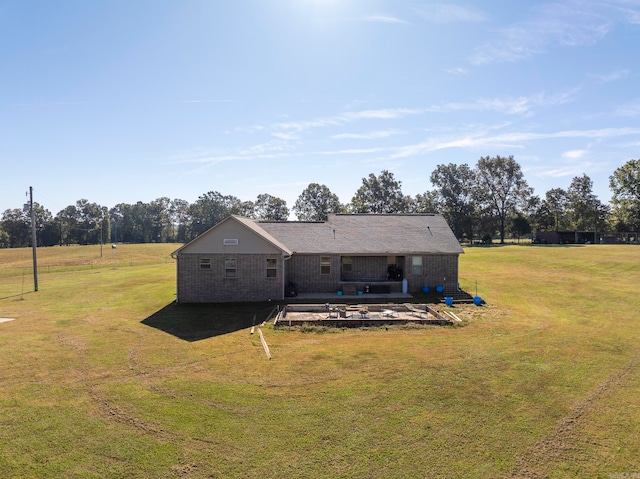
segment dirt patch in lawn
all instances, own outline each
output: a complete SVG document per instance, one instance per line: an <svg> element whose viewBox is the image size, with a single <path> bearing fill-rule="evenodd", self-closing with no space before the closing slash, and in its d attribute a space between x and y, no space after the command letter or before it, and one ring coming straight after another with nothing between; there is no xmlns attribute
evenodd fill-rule
<svg viewBox="0 0 640 479"><path fill-rule="evenodd" d="M514 471L506 477L510 479L539 479L548 477L547 469L552 464L576 460L576 451L579 447L579 442L581 438L581 427L588 420L587 415L597 410L599 402L603 400L602 396L615 389L624 386L625 378L637 368L639 358L636 357L625 365L619 372L611 375L603 382L588 396L577 404L568 415L561 419L553 432L540 440L523 455L516 458L516 466Z"/></svg>

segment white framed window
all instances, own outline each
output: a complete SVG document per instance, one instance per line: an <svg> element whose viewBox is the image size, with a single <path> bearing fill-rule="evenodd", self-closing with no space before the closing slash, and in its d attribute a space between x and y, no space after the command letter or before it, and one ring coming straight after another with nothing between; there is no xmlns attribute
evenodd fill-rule
<svg viewBox="0 0 640 479"><path fill-rule="evenodd" d="M413 275L422 275L423 271L423 267L422 256L412 256L411 259L411 271Z"/></svg>
<svg viewBox="0 0 640 479"><path fill-rule="evenodd" d="M230 257L226 257L225 260L225 277L228 278L233 278L237 277L237 262L236 258Z"/></svg>
<svg viewBox="0 0 640 479"><path fill-rule="evenodd" d="M327 275L331 274L331 257L329 256L321 256L320 259L320 274L323 275Z"/></svg>
<svg viewBox="0 0 640 479"><path fill-rule="evenodd" d="M266 277L269 278L276 278L277 276L277 259L273 258L267 258L266 261Z"/></svg>
<svg viewBox="0 0 640 479"><path fill-rule="evenodd" d="M200 264L199 262L200 269L205 270L210 270L211 268L211 258L200 258Z"/></svg>

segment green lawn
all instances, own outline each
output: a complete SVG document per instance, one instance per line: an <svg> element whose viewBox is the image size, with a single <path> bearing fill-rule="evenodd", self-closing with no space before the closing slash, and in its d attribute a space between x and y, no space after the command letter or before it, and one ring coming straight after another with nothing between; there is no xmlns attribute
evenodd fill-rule
<svg viewBox="0 0 640 479"><path fill-rule="evenodd" d="M31 250L0 250L0 317L16 318L0 325L0 477L64 478L369 478L632 477L640 472L640 312L640 250L633 246L516 246L468 248L460 261L460 286L474 295L476 287L487 304L483 307L454 305L455 313L464 320L464 327L398 327L310 332L262 327L274 359L267 360L257 334L250 335L251 326L267 317L274 304L175 305L175 265L169 255L178 245L119 245L117 250L92 246L39 249L39 292L32 292Z"/></svg>

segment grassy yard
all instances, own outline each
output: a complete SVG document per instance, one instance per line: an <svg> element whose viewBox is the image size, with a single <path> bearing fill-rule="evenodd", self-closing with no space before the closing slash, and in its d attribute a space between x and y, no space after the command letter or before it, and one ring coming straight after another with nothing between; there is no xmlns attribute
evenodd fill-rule
<svg viewBox="0 0 640 479"><path fill-rule="evenodd" d="M310 332L262 327L274 359L267 360L257 334L250 335L251 326L265 319L274 304L175 305L175 265L169 255L177 245L118 245L118 249L89 247L39 249L39 292L32 292L31 250L0 250L0 317L16 319L0 324L0 477L64 478L513 478L640 477L640 250L633 246L510 246L467 249L460 261L461 287L474 295L476 287L487 304L481 307L454 305L455 313L464 320L464 327L398 327Z"/></svg>

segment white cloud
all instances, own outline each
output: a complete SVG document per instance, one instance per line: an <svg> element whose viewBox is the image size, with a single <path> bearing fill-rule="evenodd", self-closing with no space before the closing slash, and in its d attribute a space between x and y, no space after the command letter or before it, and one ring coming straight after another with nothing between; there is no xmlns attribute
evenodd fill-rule
<svg viewBox="0 0 640 479"><path fill-rule="evenodd" d="M387 15L370 15L366 17L365 16L364 20L370 22L388 23L395 24L405 24L410 25L411 23L405 20L400 19L396 17Z"/></svg>
<svg viewBox="0 0 640 479"><path fill-rule="evenodd" d="M213 100L205 100L195 99L192 99L188 100L184 100L179 103L188 104L199 104L218 103L230 103L234 101L229 99Z"/></svg>
<svg viewBox="0 0 640 479"><path fill-rule="evenodd" d="M419 109L397 108L395 109L365 110L357 112L348 112L343 114L343 116L350 121L358 119L396 119L415 114L422 113L423 110Z"/></svg>
<svg viewBox="0 0 640 479"><path fill-rule="evenodd" d="M618 11L622 17L624 17L625 21L634 25L640 24L640 3L636 0L615 0L608 2L608 6L613 9Z"/></svg>
<svg viewBox="0 0 640 479"><path fill-rule="evenodd" d="M363 133L345 133L333 135L330 137L333 139L359 139L366 140L386 138L404 133L398 130L391 129L389 130L384 130L374 131Z"/></svg>
<svg viewBox="0 0 640 479"><path fill-rule="evenodd" d="M497 38L478 47L470 60L472 64L486 64L496 62L508 62L517 61L537 54L544 53L549 47L556 45L572 47L596 44L612 29L619 19L619 14L615 14L605 5L594 2L565 1L565 2L542 5L533 10L529 19L506 27L501 30Z"/></svg>
<svg viewBox="0 0 640 479"><path fill-rule="evenodd" d="M562 156L564 158L573 160L578 159L579 159L584 156L587 152L587 150L571 150L563 153Z"/></svg>
<svg viewBox="0 0 640 479"><path fill-rule="evenodd" d="M531 107L531 102L528 98L523 97L515 99L480 99L470 103L464 103L454 102L430 107L428 111L435 112L446 112L466 110L493 111L497 111L509 114L518 114L527 113Z"/></svg>
<svg viewBox="0 0 640 479"><path fill-rule="evenodd" d="M621 105L616 108L613 113L615 116L622 117L635 117L640 116L640 98L630 102L624 105Z"/></svg>
<svg viewBox="0 0 640 479"><path fill-rule="evenodd" d="M245 127L238 127L231 129L225 130L224 134L243 133L247 133L252 134L264 130L264 126L260 125L253 125L255 126Z"/></svg>
<svg viewBox="0 0 640 479"><path fill-rule="evenodd" d="M602 129L582 130L568 130L544 133L524 132L513 132L498 134L488 134L483 131L458 135L449 135L437 138L433 138L416 144L399 147L390 155L390 159L405 158L440 150L454 148L469 149L473 148L494 149L507 148L511 149L524 148L527 142L554 139L582 138L595 139L605 139L633 135L640 135L640 128L606 128Z"/></svg>
<svg viewBox="0 0 640 479"><path fill-rule="evenodd" d="M572 100L577 89L573 89L556 95L549 95L543 92L528 97L508 98L482 98L473 102L465 103L456 102L433 106L427 109L431 112L446 112L467 110L470 111L496 111L511 115L516 114L530 114L534 107L545 107L567 103Z"/></svg>
<svg viewBox="0 0 640 479"><path fill-rule="evenodd" d="M487 17L483 12L453 4L439 3L434 3L423 7L417 7L415 10L417 14L426 20L435 23L473 22L481 22L486 21Z"/></svg>
<svg viewBox="0 0 640 479"><path fill-rule="evenodd" d="M541 168L530 170L536 176L542 178L552 178L573 177L582 175L592 165L589 163L580 162L582 163L553 168Z"/></svg>
<svg viewBox="0 0 640 479"><path fill-rule="evenodd" d="M394 148L386 147L377 147L375 148L358 148L344 149L334 150L318 151L312 152L309 154L320 155L327 155L331 156L342 155L352 155L371 154L375 154L394 150Z"/></svg>
<svg viewBox="0 0 640 479"><path fill-rule="evenodd" d="M457 68L453 68L445 69L446 72L451 74L460 75L464 75L468 74L468 70L465 69L461 67L455 67Z"/></svg>
<svg viewBox="0 0 640 479"><path fill-rule="evenodd" d="M173 156L172 163L189 164L202 164L206 166L210 166L224 162L256 160L259 159L279 159L291 156L291 151L296 148L287 141L279 139L275 139L243 148L213 149L195 148L191 151L179 154Z"/></svg>
<svg viewBox="0 0 640 479"><path fill-rule="evenodd" d="M296 135L291 133L279 132L272 132L271 135L276 138L282 140L287 140L285 141L292 140L296 140L300 138Z"/></svg>
<svg viewBox="0 0 640 479"><path fill-rule="evenodd" d="M343 125L361 119L398 119L410 115L421 113L423 110L400 108L394 109L366 110L354 112L348 112L330 117L320 118L308 121L292 122L284 122L273 125L275 129L292 130L296 130L300 131L312 128Z"/></svg>
<svg viewBox="0 0 640 479"><path fill-rule="evenodd" d="M623 69L624 70L619 70L612 72L608 74L594 74L588 75L592 78L596 79L599 83L603 84L618 80L626 77L630 74L629 70Z"/></svg>

